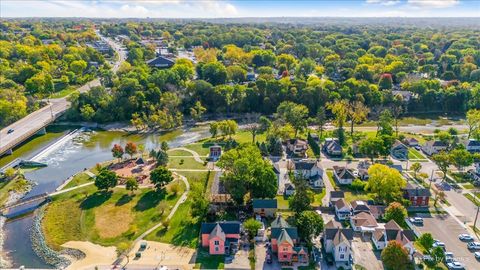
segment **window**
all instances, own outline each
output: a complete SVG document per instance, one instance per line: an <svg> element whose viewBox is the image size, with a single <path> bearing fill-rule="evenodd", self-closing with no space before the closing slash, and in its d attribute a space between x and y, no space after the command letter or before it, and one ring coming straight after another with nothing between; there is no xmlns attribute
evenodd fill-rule
<svg viewBox="0 0 480 270"><path fill-rule="evenodd" d="M344 259L344 254L340 254L340 259Z"/></svg>
<svg viewBox="0 0 480 270"><path fill-rule="evenodd" d="M219 241L214 241L214 245L219 245Z"/></svg>
<svg viewBox="0 0 480 270"><path fill-rule="evenodd" d="M287 247L283 247L283 251L286 252L288 251L288 248Z"/></svg>
<svg viewBox="0 0 480 270"><path fill-rule="evenodd" d="M219 251L219 247L215 247L215 252L218 252Z"/></svg>

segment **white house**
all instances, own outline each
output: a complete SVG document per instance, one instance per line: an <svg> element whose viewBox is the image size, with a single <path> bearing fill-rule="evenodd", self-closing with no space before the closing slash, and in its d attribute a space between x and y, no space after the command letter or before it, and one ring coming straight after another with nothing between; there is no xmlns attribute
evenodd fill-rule
<svg viewBox="0 0 480 270"><path fill-rule="evenodd" d="M352 257L352 242L354 233L352 229L347 229L341 228L341 225L333 221L329 221L325 226L325 230L323 235L324 241L324 246L326 253L332 254L335 264L336 268L342 267L345 269L351 269Z"/></svg>
<svg viewBox="0 0 480 270"><path fill-rule="evenodd" d="M374 233L372 235L372 241L375 247L380 250L384 249L387 245L389 241L395 240L402 244L402 246L406 248L411 257L415 251L413 243L415 238L414 232L411 230L403 230L393 219L384 225L384 228L376 228Z"/></svg>
<svg viewBox="0 0 480 270"><path fill-rule="evenodd" d="M333 174L334 178L339 184L348 185L352 183L355 178L355 177L352 170L345 167L335 166L333 166Z"/></svg>
<svg viewBox="0 0 480 270"><path fill-rule="evenodd" d="M346 202L344 198L341 198L334 203L335 213L338 220L347 220L351 213L351 206Z"/></svg>
<svg viewBox="0 0 480 270"><path fill-rule="evenodd" d="M374 216L368 212L361 212L359 213L354 215L350 217L350 223L353 230L357 232L361 232L363 233L370 232L374 232L378 225Z"/></svg>
<svg viewBox="0 0 480 270"><path fill-rule="evenodd" d="M324 186L323 179L323 169L320 164L320 161L314 160L308 160L304 160L294 161L293 165L295 174L303 176L305 179L309 180L310 185L314 188L320 188Z"/></svg>
<svg viewBox="0 0 480 270"><path fill-rule="evenodd" d="M471 139L464 141L464 145L466 150L470 152L480 152L480 141L472 139Z"/></svg>
<svg viewBox="0 0 480 270"><path fill-rule="evenodd" d="M435 140L437 141L427 141L422 147L423 152L427 154L428 155L432 155L437 153L441 151L445 151L447 149L448 145L445 143L441 141Z"/></svg>

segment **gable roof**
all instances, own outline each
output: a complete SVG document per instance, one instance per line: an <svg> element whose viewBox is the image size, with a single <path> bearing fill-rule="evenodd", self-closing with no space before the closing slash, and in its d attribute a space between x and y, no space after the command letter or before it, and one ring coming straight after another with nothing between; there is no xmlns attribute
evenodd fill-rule
<svg viewBox="0 0 480 270"><path fill-rule="evenodd" d="M355 226L370 227L375 227L378 225L375 218L369 213L363 212L361 212L351 217L351 219Z"/></svg>
<svg viewBox="0 0 480 270"><path fill-rule="evenodd" d="M330 191L330 199L335 198L344 198L345 196L344 197L344 192L342 191Z"/></svg>
<svg viewBox="0 0 480 270"><path fill-rule="evenodd" d="M240 222L236 221L221 221L223 222L207 223L202 223L201 228L201 234L209 234L214 230L217 225L218 224L225 234L239 234L240 232Z"/></svg>
<svg viewBox="0 0 480 270"><path fill-rule="evenodd" d="M396 140L392 146L392 149L400 148L408 150L408 147L398 140Z"/></svg>
<svg viewBox="0 0 480 270"><path fill-rule="evenodd" d="M354 180L355 178L351 169L346 169L348 168L341 166L343 167L337 166L333 166L335 173L340 179L350 179Z"/></svg>
<svg viewBox="0 0 480 270"><path fill-rule="evenodd" d="M291 227L284 218L280 215L278 215L274 220L273 222L272 220L271 227L274 228L284 228Z"/></svg>
<svg viewBox="0 0 480 270"><path fill-rule="evenodd" d="M336 208L339 209L346 207L350 208L348 203L346 202L344 198L340 198L342 199L337 200L334 205L335 205Z"/></svg>
<svg viewBox="0 0 480 270"><path fill-rule="evenodd" d="M336 237L338 233L341 233L346 239L350 241L353 240L354 231L350 228L345 229L343 228L326 228L324 234L324 238L327 240L332 240Z"/></svg>
<svg viewBox="0 0 480 270"><path fill-rule="evenodd" d="M292 239L285 228L282 228L277 240L277 244L279 245L285 242L286 242L292 246L293 246L293 241Z"/></svg>
<svg viewBox="0 0 480 270"><path fill-rule="evenodd" d="M220 225L217 223L214 228L209 235L209 239L211 239L217 237L218 237L224 241L225 241L226 237L224 232Z"/></svg>
<svg viewBox="0 0 480 270"><path fill-rule="evenodd" d="M349 229L347 229L338 229L334 236L332 240L334 245L337 245L343 242L346 242L349 246L350 244L350 242L353 238L353 229L350 237L349 232L345 231Z"/></svg>
<svg viewBox="0 0 480 270"><path fill-rule="evenodd" d="M367 202L360 200L356 200L351 202L351 206L354 211L368 211L369 213L370 209L368 205Z"/></svg>
<svg viewBox="0 0 480 270"><path fill-rule="evenodd" d="M297 160L299 161L294 161L294 166L295 170L312 170L315 166L320 168L321 167L318 161L314 160Z"/></svg>
<svg viewBox="0 0 480 270"><path fill-rule="evenodd" d="M145 62L150 66L155 67L170 67L174 65L174 61L162 56L158 56L158 57L151 59Z"/></svg>
<svg viewBox="0 0 480 270"><path fill-rule="evenodd" d="M401 228L393 219L389 221L384 225L386 226L384 226L386 230L401 230Z"/></svg>
<svg viewBox="0 0 480 270"><path fill-rule="evenodd" d="M275 199L254 199L252 200L253 208L259 208L276 209L277 207L277 200Z"/></svg>
<svg viewBox="0 0 480 270"><path fill-rule="evenodd" d="M286 231L290 239L295 240L299 239L298 238L298 232L296 227L295 227L277 228L279 227L273 228L272 226L271 231L271 238L274 239L279 239L282 233L282 231Z"/></svg>
<svg viewBox="0 0 480 270"><path fill-rule="evenodd" d="M285 186L285 190L290 190L294 191L295 189L295 187L290 183L286 183Z"/></svg>
<svg viewBox="0 0 480 270"><path fill-rule="evenodd" d="M424 144L427 146L438 147L447 147L447 144L441 141L437 140L433 141L428 141Z"/></svg>
<svg viewBox="0 0 480 270"><path fill-rule="evenodd" d="M326 149L328 151L342 151L342 147L338 141L339 140L330 138L330 140L327 139L324 143L324 149Z"/></svg>
<svg viewBox="0 0 480 270"><path fill-rule="evenodd" d="M327 223L325 225L325 229L330 229L341 228L341 224L333 219L332 219Z"/></svg>

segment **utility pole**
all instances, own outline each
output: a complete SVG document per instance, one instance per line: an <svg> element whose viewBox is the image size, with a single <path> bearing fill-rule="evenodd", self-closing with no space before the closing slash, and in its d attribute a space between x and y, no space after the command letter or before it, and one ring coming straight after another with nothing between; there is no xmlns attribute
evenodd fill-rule
<svg viewBox="0 0 480 270"><path fill-rule="evenodd" d="M431 189L431 187L433 179L434 170L433 168L431 174L430 178L429 189Z"/></svg>
<svg viewBox="0 0 480 270"><path fill-rule="evenodd" d="M477 233L477 232L476 224L478 216L480 209L480 205L477 201L477 197L478 191L477 189L474 193L474 200L475 204L477 207L477 209L474 222L473 227L474 232Z"/></svg>

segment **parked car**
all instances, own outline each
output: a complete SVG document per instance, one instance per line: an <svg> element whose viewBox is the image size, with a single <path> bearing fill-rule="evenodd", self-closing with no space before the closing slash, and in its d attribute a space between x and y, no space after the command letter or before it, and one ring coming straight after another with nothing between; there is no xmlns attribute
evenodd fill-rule
<svg viewBox="0 0 480 270"><path fill-rule="evenodd" d="M423 218L419 217L413 217L409 219L411 223L416 224L423 225Z"/></svg>
<svg viewBox="0 0 480 270"><path fill-rule="evenodd" d="M7 132L7 134L13 133L14 131L14 129L9 129Z"/></svg>
<svg viewBox="0 0 480 270"><path fill-rule="evenodd" d="M451 252L445 252L444 255L445 255L444 259L445 263L453 262L454 260L454 254Z"/></svg>
<svg viewBox="0 0 480 270"><path fill-rule="evenodd" d="M445 244L442 242L438 240L435 240L433 245L432 246L433 248L440 247L445 250Z"/></svg>
<svg viewBox="0 0 480 270"><path fill-rule="evenodd" d="M467 248L470 250L480 250L480 242L470 242L467 244Z"/></svg>
<svg viewBox="0 0 480 270"><path fill-rule="evenodd" d="M474 255L477 260L480 260L480 252L475 252Z"/></svg>
<svg viewBox="0 0 480 270"><path fill-rule="evenodd" d="M266 260L267 264L271 264L272 262L272 260L271 255L269 251L267 251L266 258Z"/></svg>
<svg viewBox="0 0 480 270"><path fill-rule="evenodd" d="M449 269L464 269L464 265L462 263L455 261L447 263L448 270Z"/></svg>
<svg viewBox="0 0 480 270"><path fill-rule="evenodd" d="M471 235L467 234L460 234L459 237L460 240L463 241L473 241L474 239Z"/></svg>

